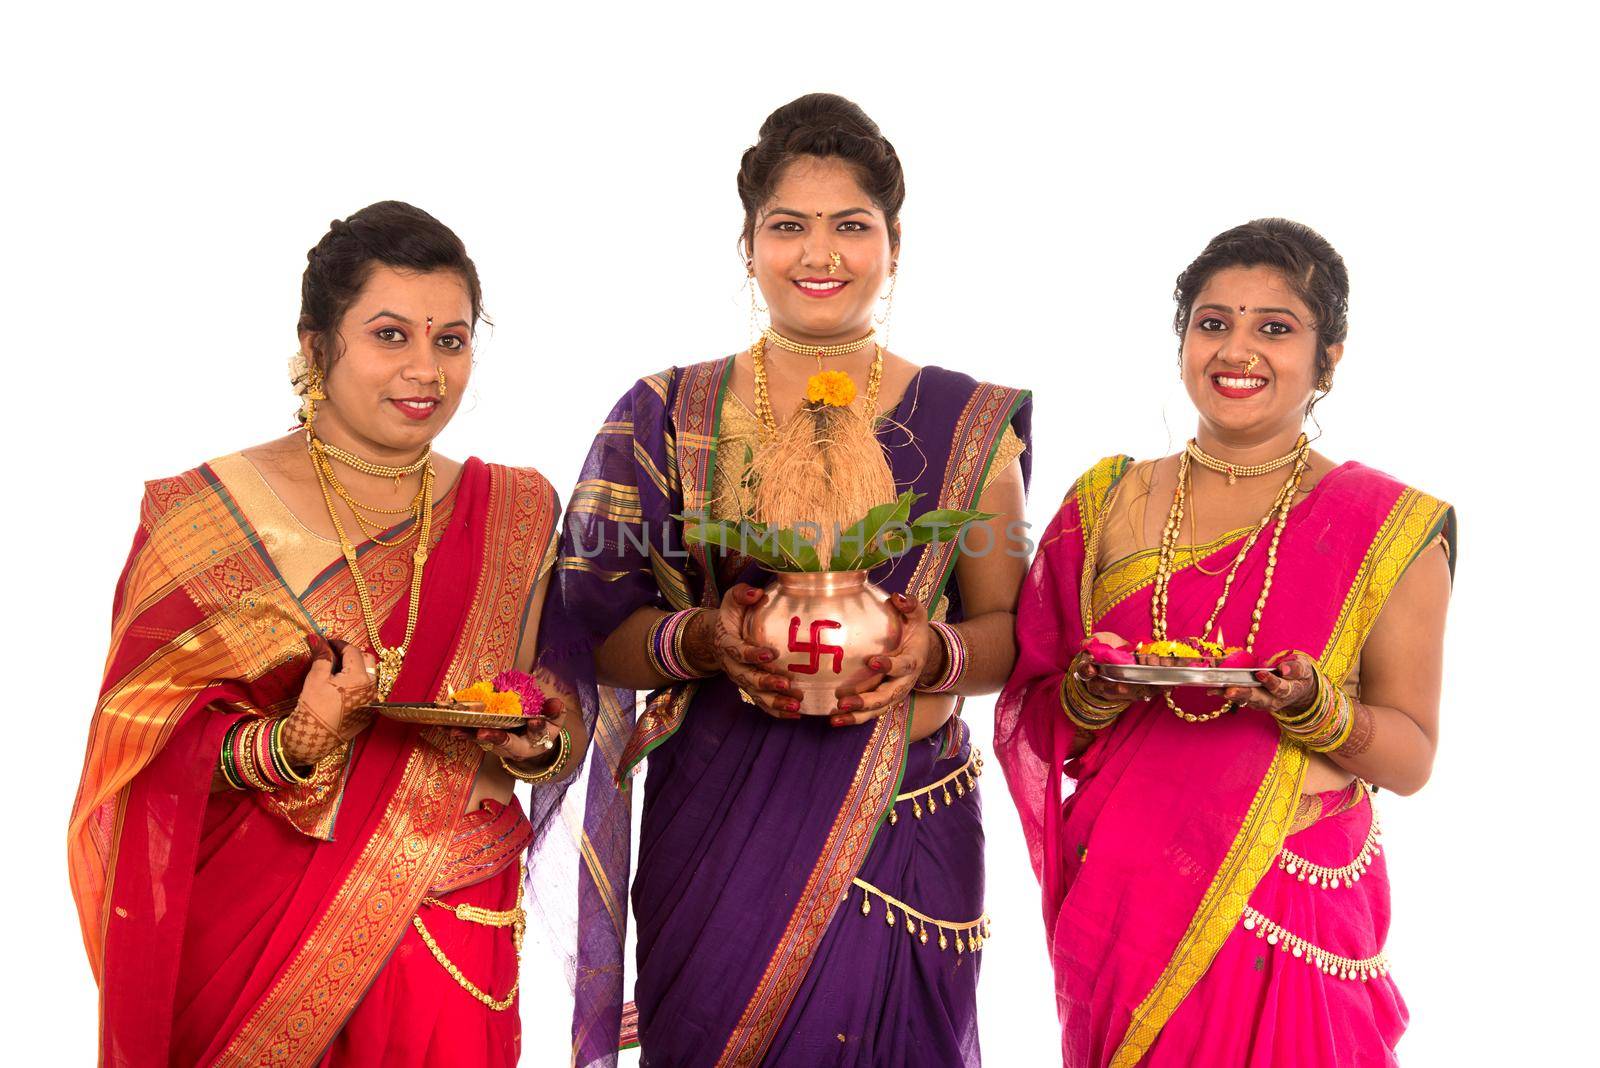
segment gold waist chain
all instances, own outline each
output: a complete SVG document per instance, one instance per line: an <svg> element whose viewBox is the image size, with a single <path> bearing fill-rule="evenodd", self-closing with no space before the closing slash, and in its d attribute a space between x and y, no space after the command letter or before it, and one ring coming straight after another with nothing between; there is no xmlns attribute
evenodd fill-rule
<svg viewBox="0 0 1600 1068"><path fill-rule="evenodd" d="M419 915L413 917L412 923L424 943L436 960L467 993L494 1012L505 1012L515 1002L520 982L520 956L526 928L526 915L522 906L526 873L525 866L519 863L516 906L509 910L491 910L468 904L452 905L433 897L425 897L420 904L453 912L459 920L495 928L511 927L516 963L516 974L510 990L504 998L498 1000L469 980L439 947Z"/></svg>

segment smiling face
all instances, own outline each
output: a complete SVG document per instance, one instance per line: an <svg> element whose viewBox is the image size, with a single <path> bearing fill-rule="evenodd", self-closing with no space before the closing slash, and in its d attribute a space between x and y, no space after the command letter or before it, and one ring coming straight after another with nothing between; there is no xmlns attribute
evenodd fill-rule
<svg viewBox="0 0 1600 1068"><path fill-rule="evenodd" d="M836 158L805 158L790 164L777 183L771 200L758 212L753 232L752 267L771 314L773 329L789 337L819 343L854 339L868 332L875 303L887 282L893 260L893 241L883 212L862 190L851 167Z"/></svg>
<svg viewBox="0 0 1600 1068"><path fill-rule="evenodd" d="M1203 424L1215 436L1253 443L1298 433L1320 376L1315 324L1308 308L1279 271L1268 267L1229 267L1216 272L1195 297L1182 345L1183 380ZM1342 343L1327 347L1329 365L1336 364L1342 354Z"/></svg>
<svg viewBox="0 0 1600 1068"><path fill-rule="evenodd" d="M378 263L340 321L337 340L321 347L334 355L324 387L328 400L317 403L315 428L319 436L372 457L416 456L445 426L460 404L472 369L472 303L463 277L453 270L423 272L403 271ZM314 335L302 334L302 350L309 360ZM446 383L441 401L440 370Z"/></svg>

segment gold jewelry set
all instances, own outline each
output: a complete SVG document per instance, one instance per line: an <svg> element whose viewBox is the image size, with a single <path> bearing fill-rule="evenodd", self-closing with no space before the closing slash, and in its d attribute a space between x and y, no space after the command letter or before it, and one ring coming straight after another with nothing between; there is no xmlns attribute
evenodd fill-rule
<svg viewBox="0 0 1600 1068"><path fill-rule="evenodd" d="M452 905L431 897L425 897L420 904L453 912L462 921L495 928L511 927L516 964L513 983L505 997L497 999L468 979L440 948L419 915L413 917L412 923L426 947L438 962L467 993L494 1012L505 1012L515 1002L520 983L520 957L526 929L526 915L523 904L526 869L519 863L516 906L509 910L490 910L467 904Z"/></svg>
<svg viewBox="0 0 1600 1068"><path fill-rule="evenodd" d="M1302 434L1288 459L1280 458L1271 462L1276 470L1292 462L1294 469L1271 506L1243 543L1227 574L1222 591L1199 637L1208 641L1228 600L1239 570L1261 535L1276 520L1269 545L1262 589L1252 613L1252 622L1244 649L1252 653L1272 586L1280 540L1306 468L1309 451L1309 440ZM1200 451L1192 440L1179 460L1179 470L1172 504L1162 537L1152 595L1152 636L1155 641L1167 640L1168 593L1189 492L1191 453ZM1225 702L1216 711L1198 716L1179 708L1169 689L1162 692L1169 709L1187 722L1198 723L1213 720L1232 710L1233 702Z"/></svg>
<svg viewBox="0 0 1600 1068"><path fill-rule="evenodd" d="M308 450L324 503L357 590L362 617L376 659L378 699L386 701L400 672L417 626L423 573L431 543L435 475L431 460L431 446L426 446L419 457L407 465L393 466L376 464L318 438L314 431L315 400L326 400L322 374L313 367L302 413ZM336 495L348 505L362 533L376 544L392 548L416 536L405 631L402 640L392 648L382 644L373 598L356 553L333 500ZM421 471L421 486L409 505L399 510L361 503L340 482L333 468L334 461L365 475L394 479L397 487L403 478ZM377 536L385 528L367 519L366 515L392 515L409 514L414 522L388 542Z"/></svg>
<svg viewBox="0 0 1600 1068"><path fill-rule="evenodd" d="M824 346L807 345L788 338L767 326L751 345L750 350L754 380L756 413L768 435L777 432L777 422L771 405L765 352L768 341L787 352L814 357L820 369L823 358L847 355L860 351L872 342L875 331L870 329L862 337L846 343ZM876 416L884 362L884 347L878 343L874 360L870 368L866 393L866 411L871 418Z"/></svg>

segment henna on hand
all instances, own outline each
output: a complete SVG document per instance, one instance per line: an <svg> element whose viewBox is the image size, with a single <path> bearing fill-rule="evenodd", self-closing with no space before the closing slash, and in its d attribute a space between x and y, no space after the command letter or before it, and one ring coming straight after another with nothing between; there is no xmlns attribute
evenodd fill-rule
<svg viewBox="0 0 1600 1068"><path fill-rule="evenodd" d="M1344 744L1334 751L1334 755L1348 757L1360 756L1369 750L1376 736L1377 719L1368 706L1358 701L1351 700L1349 704L1354 722L1350 734Z"/></svg>
<svg viewBox="0 0 1600 1068"><path fill-rule="evenodd" d="M296 766L313 765L343 744L343 740L323 723L303 702L286 718L281 738L285 753Z"/></svg>

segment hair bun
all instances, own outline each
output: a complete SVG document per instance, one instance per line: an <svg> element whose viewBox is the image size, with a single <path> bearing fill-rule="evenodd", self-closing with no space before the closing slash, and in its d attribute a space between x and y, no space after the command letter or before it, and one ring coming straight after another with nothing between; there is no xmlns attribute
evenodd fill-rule
<svg viewBox="0 0 1600 1068"><path fill-rule="evenodd" d="M897 218L906 193L900 160L892 144L859 105L837 94L811 92L776 109L761 123L757 143L746 150L741 159L736 185L745 211L744 242L747 252L753 239L755 219L761 207L770 199L787 166L799 157L834 158L846 162L855 172L862 189L884 213L890 225L890 242L898 244Z"/></svg>

